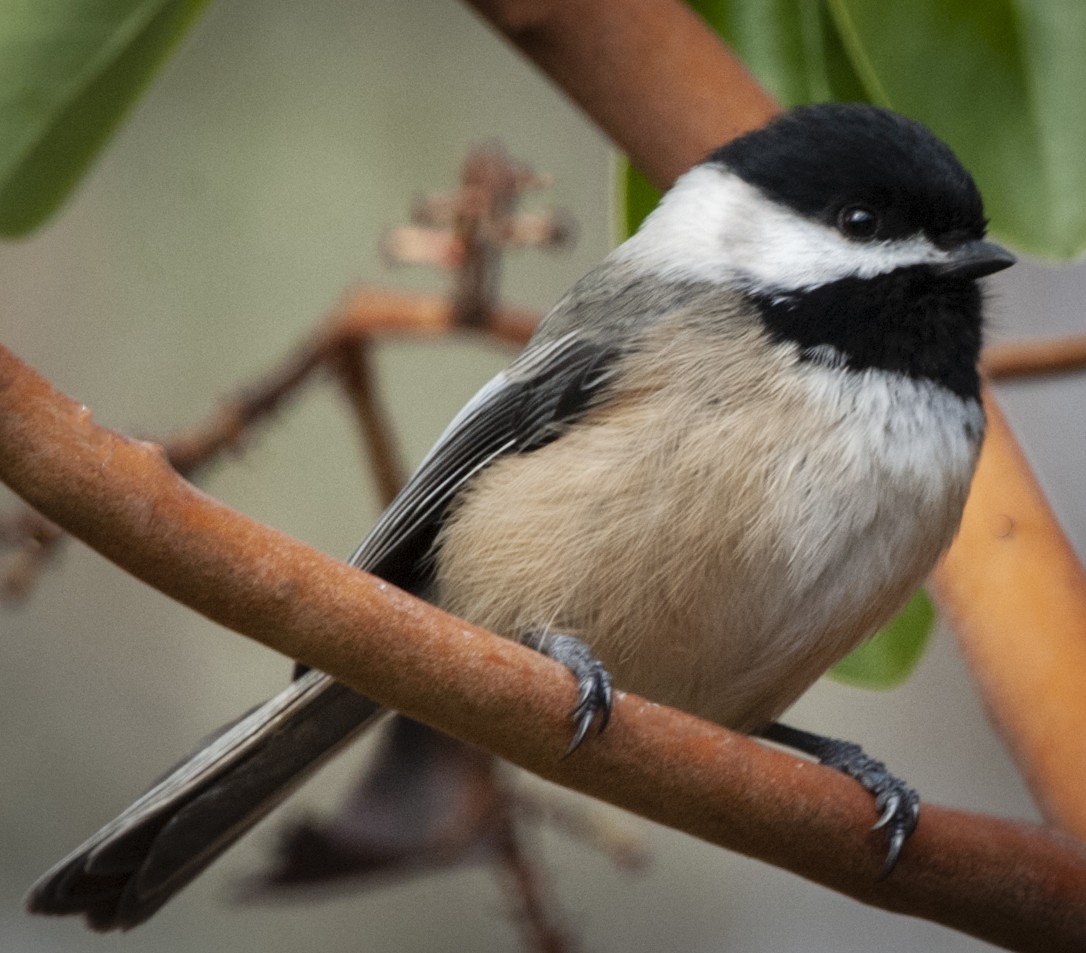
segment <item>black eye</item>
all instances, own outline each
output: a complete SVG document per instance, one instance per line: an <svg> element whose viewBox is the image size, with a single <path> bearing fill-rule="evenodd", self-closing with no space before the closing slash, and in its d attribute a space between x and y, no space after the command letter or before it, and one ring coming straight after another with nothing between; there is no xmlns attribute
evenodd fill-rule
<svg viewBox="0 0 1086 953"><path fill-rule="evenodd" d="M850 205L842 208L838 214L837 225L840 231L849 238L860 240L866 240L875 236L880 224L878 214L868 207L859 205Z"/></svg>

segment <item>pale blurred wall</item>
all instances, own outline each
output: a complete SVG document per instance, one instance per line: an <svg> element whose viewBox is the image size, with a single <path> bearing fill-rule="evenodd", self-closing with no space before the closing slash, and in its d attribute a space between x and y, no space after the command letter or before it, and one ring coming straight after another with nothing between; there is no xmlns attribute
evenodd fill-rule
<svg viewBox="0 0 1086 953"><path fill-rule="evenodd" d="M549 200L577 212L581 240L572 254L517 253L507 259L505 297L542 309L610 247L611 152L605 140L476 18L452 1L294 4L218 0L62 215L29 240L0 248L0 333L5 344L92 408L100 421L133 434L165 434L206 416L219 396L273 364L350 285L362 282L438 288L440 279L412 271L386 272L374 252L383 227L402 221L413 194L453 184L468 145L497 137L516 155L557 178ZM504 894L488 869L471 869L315 903L238 909L225 898L262 857L272 835L260 829L145 927L126 936L88 934L76 921L31 919L21 912L21 894L36 875L117 811L204 733L281 686L287 662L217 628L132 581L81 546L73 545L23 609L0 614L3 795L0 801L0 950L280 953L299 951L485 951L517 948ZM932 926L872 911L787 875L623 815L620 822L643 832L655 855L647 876L621 875L593 852L546 832L537 841L570 925L593 951L975 951L985 946ZM823 683L800 704L796 722L860 739L933 800L1029 818L1035 810L988 725L945 633L906 690L878 696ZM349 424L329 388L293 407L204 485L216 496L335 555L348 554L377 512ZM461 343L387 345L379 355L382 382L408 457L416 461L457 407L508 358L492 345ZM1084 381L1006 388L1007 403L1081 552L1086 546L1081 490ZM1079 328L1080 280L1018 269L995 296L997 333ZM345 762L290 803L287 813L332 803L356 765Z"/></svg>

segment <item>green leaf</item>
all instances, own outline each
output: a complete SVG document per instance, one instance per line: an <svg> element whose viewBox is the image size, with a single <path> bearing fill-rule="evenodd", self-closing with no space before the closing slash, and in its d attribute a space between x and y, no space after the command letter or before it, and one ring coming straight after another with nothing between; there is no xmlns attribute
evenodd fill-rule
<svg viewBox="0 0 1086 953"><path fill-rule="evenodd" d="M830 670L829 674L839 681L864 688L889 689L897 686L909 677L923 653L929 641L935 618L934 606L923 591L918 591L899 615L870 639L854 650Z"/></svg>
<svg viewBox="0 0 1086 953"><path fill-rule="evenodd" d="M647 215L651 212L658 202L661 193L625 158L619 158L619 179L622 189L622 201L621 206L624 214L620 226L623 238L633 234Z"/></svg>
<svg viewBox="0 0 1086 953"><path fill-rule="evenodd" d="M949 143L976 178L984 196L993 232L1021 250L1052 257L1071 257L1086 247L1086 140L1086 5L1079 0L928 0L888 3L882 0L829 0L829 7L856 71L865 78L868 95L874 97L873 76L887 105L924 122Z"/></svg>
<svg viewBox="0 0 1086 953"><path fill-rule="evenodd" d="M816 101L869 99L870 95L854 69L852 60L845 51L834 20L830 15L825 3L805 0L690 0L690 5L718 32L773 95L787 106Z"/></svg>
<svg viewBox="0 0 1086 953"><path fill-rule="evenodd" d="M150 79L207 4L208 0L0 0L0 235L22 235L40 223L61 204Z"/></svg>

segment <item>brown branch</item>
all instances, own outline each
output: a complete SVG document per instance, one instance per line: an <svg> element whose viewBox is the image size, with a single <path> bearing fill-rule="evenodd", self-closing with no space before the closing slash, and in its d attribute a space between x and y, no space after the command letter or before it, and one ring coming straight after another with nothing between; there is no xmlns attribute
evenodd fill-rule
<svg viewBox="0 0 1086 953"><path fill-rule="evenodd" d="M339 335L355 337L366 334L375 337L420 336L442 336L461 329L458 315L446 296L403 292L384 289L366 289L350 300L337 316ZM530 337L539 319L538 311L503 306L491 312L481 331L501 342L522 346Z"/></svg>
<svg viewBox="0 0 1086 953"><path fill-rule="evenodd" d="M1063 535L1004 418L988 394L989 438L978 468L959 538L934 576L936 597L949 614L962 648L995 719L1045 816L1086 840L1086 798L1083 794L1083 768L1086 760L1086 626L1086 584L1070 545Z"/></svg>
<svg viewBox="0 0 1086 953"><path fill-rule="evenodd" d="M368 348L378 337L446 335L462 329L462 318L457 304L440 295L417 294L379 289L363 289L335 309L316 331L284 359L282 363L226 401L210 421L167 440L163 445L168 461L181 474L192 479L217 460L223 452L235 449L256 424L278 411L322 368L331 368L343 387L378 475L378 486L384 498L394 494L402 482L388 419L380 409L368 359ZM497 307L489 311L481 329L495 338L518 346L526 342L539 318L536 312Z"/></svg>
<svg viewBox="0 0 1086 953"><path fill-rule="evenodd" d="M1067 647L1081 643L1086 629L1086 577L1015 441L989 397L993 423L959 539L935 577L940 605L956 623L961 645L986 700L1048 816L1086 839L1086 805L1080 775L1066 766L1082 766L1083 703L1064 706L1049 686L1077 686L1077 699L1086 699L1086 656ZM617 142L657 186L664 187L716 145L768 119L777 107L730 53L679 0L610 0L606 3L533 0L467 0L539 66ZM1010 661L1029 651L1032 660L1023 672L1009 661L996 661L1006 648ZM998 529L1010 524L1016 527L1013 545ZM1059 590L1059 610L1052 608L1053 589Z"/></svg>
<svg viewBox="0 0 1086 953"><path fill-rule="evenodd" d="M454 306L465 327L482 327L497 300L500 259L511 216L520 194L533 178L527 169L513 165L503 151L497 148L489 150L476 150L468 157L463 173L462 200L458 205L454 226L463 251L456 274Z"/></svg>
<svg viewBox="0 0 1086 953"><path fill-rule="evenodd" d="M388 416L382 409L373 373L371 358L372 342L365 337L345 339L332 363L358 428L377 487L379 498L386 507L393 499L405 481L405 476Z"/></svg>
<svg viewBox="0 0 1086 953"><path fill-rule="evenodd" d="M1061 374L1086 370L1086 334L1042 341L1029 341L992 345L986 348L982 357L982 369L990 380L1018 379L1023 377Z"/></svg>
<svg viewBox="0 0 1086 953"><path fill-rule="evenodd" d="M209 422L176 435L164 445L164 450L172 466L182 475L192 478L216 461L223 452L237 449L241 441L256 423L279 411L287 399L295 396L300 388L327 359L327 353L332 342L323 334L293 353L277 368L257 382L222 404Z"/></svg>
<svg viewBox="0 0 1086 953"><path fill-rule="evenodd" d="M458 303L443 296L400 292L382 289L362 289L336 308L313 334L285 358L281 364L225 402L211 420L163 443L167 460L181 474L191 479L217 460L222 453L236 448L254 425L281 409L286 401L297 396L300 388L321 368L330 368L336 375L358 425L373 468L381 498L388 502L404 481L388 416L381 408L368 353L374 341L381 337L446 335L462 330L463 320ZM499 340L518 346L525 344L539 319L539 313L495 306L488 311L479 330Z"/></svg>
<svg viewBox="0 0 1086 953"><path fill-rule="evenodd" d="M663 188L722 142L768 121L779 108L739 61L686 5L676 0L573 0L467 0L560 87L625 152L654 185Z"/></svg>
<svg viewBox="0 0 1086 953"><path fill-rule="evenodd" d="M380 405L368 360L368 348L377 337L445 335L461 331L462 323L458 305L441 296L364 288L335 310L315 333L290 352L279 365L223 402L210 420L163 442L163 452L173 468L188 478L196 478L228 452L236 451L255 426L283 408L322 368L330 367L336 374L358 426L374 472L379 494L387 503L404 480L389 422ZM0 544L15 552L3 565L0 575L0 600L15 602L26 598L63 543L65 531L32 509L24 508L0 517ZM499 307L489 311L479 331L510 345L523 346L540 318L537 312Z"/></svg>
<svg viewBox="0 0 1086 953"><path fill-rule="evenodd" d="M869 831L871 800L858 786L830 770L806 763L683 713L620 693L609 731L573 757L562 759L573 686L562 667L510 641L490 635L223 506L182 481L167 465L160 448L118 436L94 424L86 407L65 398L9 352L0 347L0 478L30 503L133 575L216 621L334 676L378 701L555 781L733 850L771 862L868 903L927 918L1015 950L1074 951L1086 945L1086 848L1041 828L927 805L921 824L889 881L877 880L885 847L881 834Z"/></svg>

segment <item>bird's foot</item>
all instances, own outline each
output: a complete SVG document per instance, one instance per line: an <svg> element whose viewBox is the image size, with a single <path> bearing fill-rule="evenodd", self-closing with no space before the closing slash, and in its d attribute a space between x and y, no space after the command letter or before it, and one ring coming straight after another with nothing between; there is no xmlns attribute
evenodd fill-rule
<svg viewBox="0 0 1086 953"><path fill-rule="evenodd" d="M879 879L885 879L895 867L905 843L916 827L919 819L919 797L916 791L889 771L884 763L867 755L859 745L806 732L776 722L761 733L762 737L798 750L818 759L820 763L837 770L860 783L875 799L875 806L880 815L872 830L885 829L888 843L887 856Z"/></svg>
<svg viewBox="0 0 1086 953"><path fill-rule="evenodd" d="M587 645L573 636L545 631L525 641L543 654L564 665L577 678L578 696L570 715L574 723L574 733L564 755L568 756L579 747L594 722L597 723L597 733L601 733L608 724L613 701L612 682L610 674L604 666L591 652Z"/></svg>

